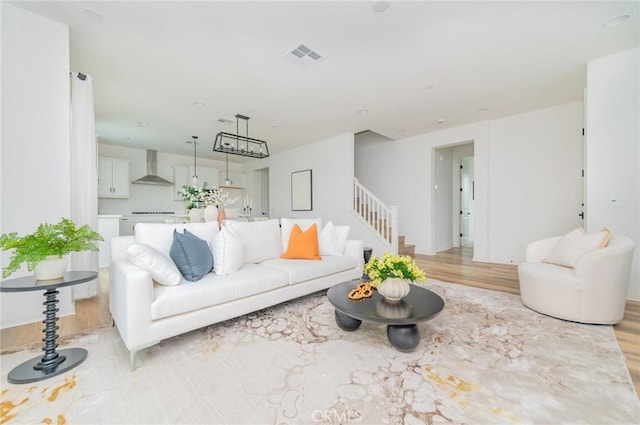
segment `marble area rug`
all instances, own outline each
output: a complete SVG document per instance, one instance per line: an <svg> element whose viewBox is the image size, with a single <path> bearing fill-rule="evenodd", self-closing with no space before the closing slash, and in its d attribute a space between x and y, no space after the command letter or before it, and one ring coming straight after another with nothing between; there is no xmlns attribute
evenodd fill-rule
<svg viewBox="0 0 640 425"><path fill-rule="evenodd" d="M167 340L140 353L136 371L129 371L127 352L115 328L105 328L61 341L61 347L85 347L90 352L87 360L73 371L38 383L22 385L7 384L6 375L12 367L39 354L38 346L1 356L2 385L1 424L189 424L313 424L317 423L404 424L458 423L466 424L639 424L639 402L611 327L571 323L537 314L523 306L517 296L431 280L423 285L441 295L446 302L444 311L436 318L419 326L423 339L414 353L401 353L389 346L384 326L366 322L355 332L347 333L336 327L333 309L322 292Z"/></svg>

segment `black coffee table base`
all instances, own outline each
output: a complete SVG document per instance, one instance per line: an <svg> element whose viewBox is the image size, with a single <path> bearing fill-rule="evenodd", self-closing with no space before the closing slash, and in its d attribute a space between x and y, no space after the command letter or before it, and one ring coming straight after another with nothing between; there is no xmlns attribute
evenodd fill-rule
<svg viewBox="0 0 640 425"><path fill-rule="evenodd" d="M56 351L58 358L65 358L55 366L51 368L43 368L41 361L43 357L37 357L29 360L13 368L8 375L8 382L16 384L24 384L38 381L62 374L72 369L82 363L87 357L87 350L82 348L70 348Z"/></svg>
<svg viewBox="0 0 640 425"><path fill-rule="evenodd" d="M413 324L409 324L405 325L387 325L387 336L391 345L399 351L404 352L411 352L415 350L419 344L421 337L417 325ZM336 323L342 330L350 332L357 330L363 321L353 318L335 309L335 319Z"/></svg>

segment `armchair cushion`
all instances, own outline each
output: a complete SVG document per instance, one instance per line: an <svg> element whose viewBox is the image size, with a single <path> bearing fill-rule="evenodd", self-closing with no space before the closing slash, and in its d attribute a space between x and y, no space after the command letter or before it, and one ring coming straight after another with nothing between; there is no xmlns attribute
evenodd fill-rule
<svg viewBox="0 0 640 425"><path fill-rule="evenodd" d="M545 262L571 268L574 268L579 258L583 255L594 250L605 247L610 237L610 233L609 229L605 227L602 231L594 233L585 233L583 228L578 228L562 237L558 241L550 254L544 260Z"/></svg>

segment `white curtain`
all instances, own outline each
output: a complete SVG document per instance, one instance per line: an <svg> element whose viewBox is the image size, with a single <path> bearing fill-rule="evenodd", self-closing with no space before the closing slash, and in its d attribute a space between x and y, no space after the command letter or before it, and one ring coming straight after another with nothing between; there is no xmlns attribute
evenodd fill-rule
<svg viewBox="0 0 640 425"><path fill-rule="evenodd" d="M87 224L94 230L98 231L97 167L97 155L92 80L91 76L71 71L70 76L71 102L70 143L71 206L71 219L79 226ZM70 270L87 270L98 271L98 252L75 252L70 255ZM99 292L99 279L80 285L75 285L72 290L74 300L96 296Z"/></svg>

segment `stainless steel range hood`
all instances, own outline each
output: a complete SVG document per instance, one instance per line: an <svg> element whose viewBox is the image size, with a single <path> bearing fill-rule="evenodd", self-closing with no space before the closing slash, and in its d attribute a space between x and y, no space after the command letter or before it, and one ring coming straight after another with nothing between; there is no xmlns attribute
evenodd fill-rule
<svg viewBox="0 0 640 425"><path fill-rule="evenodd" d="M157 150L146 150L146 157L147 175L132 181L132 184L144 184L151 185L168 186L173 185L173 183L157 175Z"/></svg>

